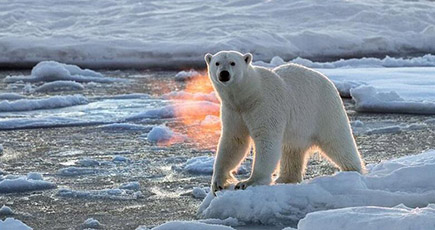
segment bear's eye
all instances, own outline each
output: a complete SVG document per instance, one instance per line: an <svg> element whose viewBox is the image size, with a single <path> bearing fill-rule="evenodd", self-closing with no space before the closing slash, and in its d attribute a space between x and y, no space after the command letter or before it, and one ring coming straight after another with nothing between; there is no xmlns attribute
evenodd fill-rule
<svg viewBox="0 0 435 230"><path fill-rule="evenodd" d="M220 66L218 65L221 63L217 62L215 64L216 66Z"/></svg>
<svg viewBox="0 0 435 230"><path fill-rule="evenodd" d="M231 66L235 66L235 62L231 62L230 64Z"/></svg>

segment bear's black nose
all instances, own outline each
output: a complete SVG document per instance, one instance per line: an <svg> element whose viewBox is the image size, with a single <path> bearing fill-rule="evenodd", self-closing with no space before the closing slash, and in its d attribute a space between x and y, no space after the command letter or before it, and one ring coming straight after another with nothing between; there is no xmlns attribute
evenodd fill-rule
<svg viewBox="0 0 435 230"><path fill-rule="evenodd" d="M225 71L221 71L219 75L219 80L222 82L226 82L230 80L230 75L228 71L224 70Z"/></svg>

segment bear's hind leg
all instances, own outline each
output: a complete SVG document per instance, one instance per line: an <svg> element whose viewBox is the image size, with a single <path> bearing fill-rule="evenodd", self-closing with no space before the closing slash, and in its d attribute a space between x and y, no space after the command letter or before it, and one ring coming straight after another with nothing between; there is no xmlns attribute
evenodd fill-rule
<svg viewBox="0 0 435 230"><path fill-rule="evenodd" d="M324 155L337 165L341 170L346 171L356 171L361 173L365 173L365 169L363 165L362 160L356 146L354 139L352 137L348 137L340 140L335 139L327 141L328 142L319 143L319 147L320 147Z"/></svg>
<svg viewBox="0 0 435 230"><path fill-rule="evenodd" d="M302 181L306 166L307 162L307 154L305 150L291 148L284 145L282 149L282 155L280 163L280 173L279 177L274 181L277 183L298 183Z"/></svg>

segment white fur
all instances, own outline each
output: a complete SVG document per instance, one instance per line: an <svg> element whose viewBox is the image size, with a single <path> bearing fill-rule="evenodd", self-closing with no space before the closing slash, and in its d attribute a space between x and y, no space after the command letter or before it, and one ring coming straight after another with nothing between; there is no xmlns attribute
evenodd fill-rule
<svg viewBox="0 0 435 230"><path fill-rule="evenodd" d="M214 55L208 54L205 57L208 67L209 76L221 101L222 134L219 142L212 181L212 192L227 188L231 184L237 182L232 173L240 164L247 154L252 140L254 144L255 151L254 162L250 178L237 184L236 188L245 188L251 185L266 185L272 183L272 174L280 165L280 175L276 182L283 183L296 183L302 180L307 158L314 151L320 151L328 158L343 170L349 170L363 172L364 168L353 137L351 131L347 115L338 92L330 80L320 73L300 65L290 64L280 66L272 70L251 65L252 55L231 51L221 51ZM227 70L230 74L230 80L226 82L219 81L218 77L221 70Z"/></svg>

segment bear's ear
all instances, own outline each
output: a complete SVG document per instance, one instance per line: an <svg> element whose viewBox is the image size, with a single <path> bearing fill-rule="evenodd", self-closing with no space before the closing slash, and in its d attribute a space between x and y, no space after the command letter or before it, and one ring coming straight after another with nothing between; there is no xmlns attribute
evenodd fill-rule
<svg viewBox="0 0 435 230"><path fill-rule="evenodd" d="M251 64L253 57L251 53L247 53L243 55L244 60L246 64L249 64L247 65Z"/></svg>
<svg viewBox="0 0 435 230"><path fill-rule="evenodd" d="M208 53L204 56L204 60L205 60L207 64L209 64L212 58L212 54Z"/></svg>

